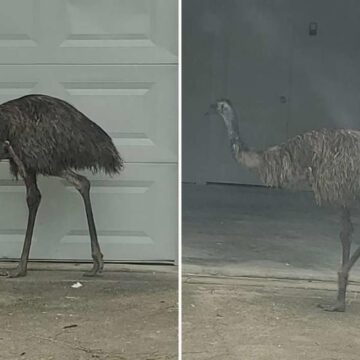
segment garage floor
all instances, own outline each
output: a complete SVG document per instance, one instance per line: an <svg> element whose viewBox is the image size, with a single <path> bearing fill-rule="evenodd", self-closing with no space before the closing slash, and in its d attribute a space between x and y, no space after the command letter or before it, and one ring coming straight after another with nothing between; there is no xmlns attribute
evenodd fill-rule
<svg viewBox="0 0 360 360"><path fill-rule="evenodd" d="M340 264L341 246L338 235L340 231L339 211L335 209L316 207L311 192L295 192L257 187L252 187L229 185L198 185L184 184L183 189L183 249L184 271L190 273L201 273L217 275L292 278L336 279L336 274ZM353 237L353 247L360 246L360 213L357 209L353 217L355 231ZM352 271L352 279L360 280L360 261Z"/></svg>
<svg viewBox="0 0 360 360"><path fill-rule="evenodd" d="M359 332L360 322L360 263L355 267L351 277L352 282L348 294L348 306L346 313L327 313L316 306L321 303L332 303L336 295L336 274L340 261L339 223L338 212L333 209L321 209L316 207L310 193L302 192L290 192L263 188L220 185L183 185L183 308L184 360L246 359L257 360L286 360L290 359L309 360L359 360L360 348ZM353 237L354 245L360 244L360 233L358 228ZM355 228L359 222L360 215L354 217Z"/></svg>
<svg viewBox="0 0 360 360"><path fill-rule="evenodd" d="M152 270L142 271L131 268L115 272L107 271L100 277L92 279L82 277L82 271L29 271L27 278L15 279L0 278L0 343L1 347L0 359L46 360L50 359L59 360L101 359L112 360L158 360L177 359L177 278L176 269L163 271ZM83 285L79 288L70 287L78 281Z"/></svg>

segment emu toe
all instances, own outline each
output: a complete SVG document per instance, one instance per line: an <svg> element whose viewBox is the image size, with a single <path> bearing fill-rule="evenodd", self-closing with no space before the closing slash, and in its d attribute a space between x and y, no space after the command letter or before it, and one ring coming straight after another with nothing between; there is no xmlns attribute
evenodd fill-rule
<svg viewBox="0 0 360 360"><path fill-rule="evenodd" d="M0 276L5 276L9 278L13 278L22 277L26 276L27 272L27 270L21 267L18 267L12 270L1 270L0 272Z"/></svg>
<svg viewBox="0 0 360 360"><path fill-rule="evenodd" d="M26 276L27 272L26 270L20 269L14 269L16 270L9 271L7 277L9 278L13 278L22 277Z"/></svg>
<svg viewBox="0 0 360 360"><path fill-rule="evenodd" d="M0 269L0 276L2 276L7 277L9 272L6 270L2 269L1 271Z"/></svg>
<svg viewBox="0 0 360 360"><path fill-rule="evenodd" d="M329 305L319 304L318 307L320 307L322 310L330 312L345 312L345 303L339 302L334 303L336 304Z"/></svg>

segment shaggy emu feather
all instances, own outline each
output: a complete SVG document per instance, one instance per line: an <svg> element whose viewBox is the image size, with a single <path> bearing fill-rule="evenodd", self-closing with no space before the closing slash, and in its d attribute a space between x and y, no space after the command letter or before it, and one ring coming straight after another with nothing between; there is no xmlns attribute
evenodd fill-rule
<svg viewBox="0 0 360 360"><path fill-rule="evenodd" d="M280 145L269 149L260 154L261 164L258 169L259 175L264 184L275 187L282 187L300 182L307 182L311 187L318 205L326 203L348 206L360 197L360 132L353 130L329 129L323 129L316 131L311 131L295 137Z"/></svg>
<svg viewBox="0 0 360 360"><path fill-rule="evenodd" d="M251 151L241 139L236 112L229 100L219 100L211 108L217 112L224 120L227 130L233 156L238 162L256 172L265 185L273 187L287 187L296 186L300 183L307 183L311 188L318 206L326 203L339 206L342 211L341 220L342 228L340 234L342 246L342 265L338 275L338 294L336 303L331 306L321 306L324 310L335 311L345 311L345 300L349 271L360 256L360 246L350 257L351 236L353 229L349 209L354 202L360 199L360 131L340 129L324 129L310 131L290 139L284 143L267 149L263 151Z"/></svg>
<svg viewBox="0 0 360 360"><path fill-rule="evenodd" d="M57 175L62 171L69 169L77 170L88 169L94 172L102 170L109 174L117 173L123 168L123 163L111 139L101 128L82 113L65 101L45 95L29 95L5 103L0 106L0 139L9 141L18 157L25 165L27 169L43 175ZM11 168L16 175L16 165Z"/></svg>
<svg viewBox="0 0 360 360"><path fill-rule="evenodd" d="M11 277L25 276L27 271L27 264L36 214L40 203L41 196L36 180L38 174L63 178L75 186L83 198L89 227L92 255L94 262L93 268L87 275L92 276L103 270L103 258L98 241L93 216L90 198L90 183L85 177L76 173L77 170L89 169L94 172L101 170L108 174L115 174L120 172L123 167L123 161L120 156L110 137L97 125L82 113L65 101L45 95L30 95L9 101L0 105L0 143L4 144L0 152L0 159L8 159L10 163L10 170L15 177L21 176L24 180L27 191L27 202L29 210L29 215L23 250L19 264L15 271L2 273Z"/></svg>

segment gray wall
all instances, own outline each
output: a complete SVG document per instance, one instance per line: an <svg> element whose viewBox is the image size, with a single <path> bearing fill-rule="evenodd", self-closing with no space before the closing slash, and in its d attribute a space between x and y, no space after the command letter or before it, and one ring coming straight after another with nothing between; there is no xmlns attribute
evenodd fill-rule
<svg viewBox="0 0 360 360"><path fill-rule="evenodd" d="M307 0L303 1L275 0L183 0L183 179L187 182L220 182L258 184L258 180L246 170L237 165L231 157L223 123L216 117L203 116L210 103L219 97L226 97L232 100L241 117L240 127L244 138L251 147L262 148L275 144L306 130L321 127L345 127L358 128L360 124L360 42L360 3L354 0ZM318 36L309 36L309 22L318 22ZM282 102L280 97L285 97L286 101Z"/></svg>

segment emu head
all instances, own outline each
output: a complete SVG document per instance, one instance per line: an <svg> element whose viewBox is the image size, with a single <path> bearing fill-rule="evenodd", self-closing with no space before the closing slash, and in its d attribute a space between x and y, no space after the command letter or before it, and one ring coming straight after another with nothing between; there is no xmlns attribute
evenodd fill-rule
<svg viewBox="0 0 360 360"><path fill-rule="evenodd" d="M210 112L214 113L218 115L222 118L225 123L227 129L230 136L237 135L239 131L238 126L238 120L237 120L235 111L229 99L220 99L210 106Z"/></svg>
<svg viewBox="0 0 360 360"><path fill-rule="evenodd" d="M215 104L212 105L212 106L217 113L224 118L231 116L234 112L232 105L230 101L226 99L218 99Z"/></svg>

